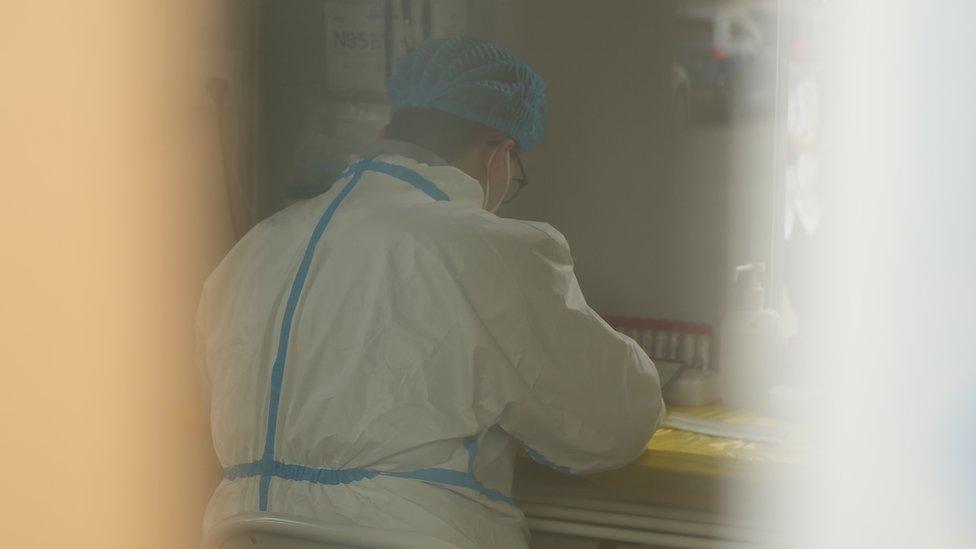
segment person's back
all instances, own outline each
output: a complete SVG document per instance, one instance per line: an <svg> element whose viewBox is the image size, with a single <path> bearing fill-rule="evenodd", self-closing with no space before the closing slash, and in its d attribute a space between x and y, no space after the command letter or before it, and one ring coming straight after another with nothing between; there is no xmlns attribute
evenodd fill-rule
<svg viewBox="0 0 976 549"><path fill-rule="evenodd" d="M199 327L212 393L212 420L215 448L227 472L208 509L206 526L238 513L261 511L301 516L327 522L425 533L467 547L518 547L526 544L525 521L511 499L513 457L520 444L539 460L576 473L618 467L640 454L663 409L655 368L635 343L611 330L585 303L574 278L566 240L549 226L499 218L483 208L494 192L462 169L413 155L409 145L388 142L353 164L328 193L283 211L258 225L238 244L209 279L200 308Z"/></svg>

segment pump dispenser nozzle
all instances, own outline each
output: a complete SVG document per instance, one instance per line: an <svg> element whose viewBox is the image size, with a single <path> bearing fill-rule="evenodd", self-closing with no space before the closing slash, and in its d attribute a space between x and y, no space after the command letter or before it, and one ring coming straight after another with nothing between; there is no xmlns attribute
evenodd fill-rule
<svg viewBox="0 0 976 549"><path fill-rule="evenodd" d="M756 262L738 266L735 269L734 283L738 283L741 275L744 273L746 278L746 285L743 289L742 296L742 306L743 310L759 310L763 308L765 297L765 291L760 282L759 275L765 271L765 264L760 262Z"/></svg>

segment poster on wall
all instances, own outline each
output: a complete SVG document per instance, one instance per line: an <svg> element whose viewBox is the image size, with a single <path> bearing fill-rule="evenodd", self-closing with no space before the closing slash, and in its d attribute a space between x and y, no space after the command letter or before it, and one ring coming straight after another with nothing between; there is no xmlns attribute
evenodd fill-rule
<svg viewBox="0 0 976 549"><path fill-rule="evenodd" d="M381 95L385 92L386 58L385 29L385 0L330 0L325 3L325 38L327 85L331 93L365 93Z"/></svg>
<svg viewBox="0 0 976 549"><path fill-rule="evenodd" d="M467 0L342 0L327 0L324 5L325 13L325 39L327 83L329 92L340 94L362 93L379 96L385 93L384 83L387 69L387 55L395 58L414 49L426 37L448 37L466 32L468 15ZM386 14L389 10L392 16L392 23L387 30ZM390 49L385 42L388 29L392 37Z"/></svg>
<svg viewBox="0 0 976 549"><path fill-rule="evenodd" d="M429 0L430 10L430 23L429 32L431 37L438 38L448 37L465 33L467 29L467 0Z"/></svg>

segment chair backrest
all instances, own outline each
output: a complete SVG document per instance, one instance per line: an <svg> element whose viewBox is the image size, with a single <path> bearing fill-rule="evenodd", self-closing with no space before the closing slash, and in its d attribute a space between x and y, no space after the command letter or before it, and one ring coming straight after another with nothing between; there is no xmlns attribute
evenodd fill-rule
<svg viewBox="0 0 976 549"><path fill-rule="evenodd" d="M208 533L204 545L205 549L458 549L453 544L417 533L368 528L358 526L321 524L298 518L265 513L252 513L234 516L219 523Z"/></svg>

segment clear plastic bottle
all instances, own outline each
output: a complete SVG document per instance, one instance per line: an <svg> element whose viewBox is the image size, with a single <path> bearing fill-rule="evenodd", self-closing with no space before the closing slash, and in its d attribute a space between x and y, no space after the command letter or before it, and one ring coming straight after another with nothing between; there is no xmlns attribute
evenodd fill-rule
<svg viewBox="0 0 976 549"><path fill-rule="evenodd" d="M745 275L746 285L743 291L740 307L726 316L722 326L720 357L720 392L723 402L730 406L748 408L761 408L765 406L776 369L782 365L785 349L785 339L782 331L780 315L774 311L764 308L765 292L759 281L759 275L765 268L760 262L736 267L736 282L741 275Z"/></svg>

